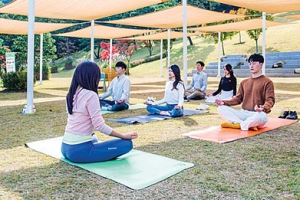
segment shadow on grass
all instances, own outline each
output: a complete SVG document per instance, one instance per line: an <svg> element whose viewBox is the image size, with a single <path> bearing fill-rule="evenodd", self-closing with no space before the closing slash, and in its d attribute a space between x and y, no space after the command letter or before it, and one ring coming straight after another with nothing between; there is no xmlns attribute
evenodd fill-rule
<svg viewBox="0 0 300 200"><path fill-rule="evenodd" d="M11 101L15 101L25 99L26 101L27 97L27 92L25 91L23 92L13 92L5 93L1 93L0 98L1 101L6 101L10 100ZM48 98L57 97L61 97L61 95L57 95L46 93L45 93L34 91L34 99L39 98Z"/></svg>
<svg viewBox="0 0 300 200"><path fill-rule="evenodd" d="M142 190L135 191L123 185L55 159L24 147L19 147L14 156L17 157L26 155L26 162L29 166L22 169L13 170L7 166L0 174L3 195L13 198L32 199L92 199L132 199L140 197L146 199L220 199L224 196L241 199L255 198L262 199L272 199L278 197L293 199L299 198L300 190L298 186L300 178L299 169L300 165L299 160L300 122L252 137L225 144L219 144L211 142L186 138L176 138L164 141L153 142L147 145L143 145L136 148L143 151L186 162L195 163L194 167L181 172L156 184ZM181 134L179 133L165 133L167 138L169 134Z"/></svg>

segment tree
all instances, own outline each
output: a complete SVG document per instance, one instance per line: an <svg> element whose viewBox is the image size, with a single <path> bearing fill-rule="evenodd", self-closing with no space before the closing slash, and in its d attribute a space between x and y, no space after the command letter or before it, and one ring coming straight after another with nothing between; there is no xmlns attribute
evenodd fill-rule
<svg viewBox="0 0 300 200"><path fill-rule="evenodd" d="M250 39L254 39L255 40L256 48L256 53L258 53L258 39L261 33L262 33L262 29L252 29L254 30L250 30L246 31L246 32L250 38ZM244 14L251 16L246 19L251 19L256 18L262 16L262 13L261 12L247 9L246 13ZM273 20L275 19L271 16L267 16L266 19L269 20Z"/></svg>
<svg viewBox="0 0 300 200"><path fill-rule="evenodd" d="M0 39L0 77L3 77L3 75L6 71L6 59L5 54L6 52L10 52L10 48L9 50L8 46L4 46L2 45L3 41L4 40Z"/></svg>
<svg viewBox="0 0 300 200"><path fill-rule="evenodd" d="M154 48L153 43L154 43L153 40L142 40L140 41L143 47L146 47L149 52L149 56L152 56L153 48Z"/></svg>
<svg viewBox="0 0 300 200"><path fill-rule="evenodd" d="M101 41L99 44L99 45L101 48L101 52L99 54L100 59L108 65L110 58L110 43L108 43ZM119 51L117 46L115 45L117 44L113 44L112 47L112 61L113 59L113 58L117 59L117 54L119 54Z"/></svg>
<svg viewBox="0 0 300 200"><path fill-rule="evenodd" d="M55 43L57 50L57 57L60 58L64 57L68 57L71 56L69 55L78 51L78 43L75 43L79 40L73 38L63 37L56 37L55 42Z"/></svg>
<svg viewBox="0 0 300 200"><path fill-rule="evenodd" d="M16 59L20 65L26 65L27 61L27 36L18 36L13 39L13 44L11 48L13 52L16 52ZM56 48L54 44L55 40L52 38L50 33L46 33L43 37L43 60L49 61L57 58L56 53ZM34 50L35 48L34 57L35 63L39 63L40 53L40 36L36 34L34 45L35 43Z"/></svg>
<svg viewBox="0 0 300 200"><path fill-rule="evenodd" d="M246 15L246 9L244 8L239 8L236 12L236 14L241 15ZM239 44L243 44L241 36L241 32L240 31L238 32L239 36ZM234 22L244 21L243 20L242 18L237 18L233 20L235 21Z"/></svg>
<svg viewBox="0 0 300 200"><path fill-rule="evenodd" d="M222 48L222 53L224 57L225 53L224 45L223 41L228 39L232 39L233 36L239 32L221 32L221 39L220 37ZM218 43L218 33L210 33L212 34L208 34L208 36L205 35L205 37L208 37L209 37L209 36L213 38L215 43ZM210 23L210 25L225 24L235 22L233 21L238 19L230 19L232 20L227 20L223 22ZM230 10L229 13L232 14L236 14L238 13L234 10Z"/></svg>
<svg viewBox="0 0 300 200"><path fill-rule="evenodd" d="M127 69L126 74L129 75L130 73L130 61L133 54L135 50L139 47L135 42L136 41L123 40L119 40L116 45L117 45L119 50L119 54L127 60Z"/></svg>

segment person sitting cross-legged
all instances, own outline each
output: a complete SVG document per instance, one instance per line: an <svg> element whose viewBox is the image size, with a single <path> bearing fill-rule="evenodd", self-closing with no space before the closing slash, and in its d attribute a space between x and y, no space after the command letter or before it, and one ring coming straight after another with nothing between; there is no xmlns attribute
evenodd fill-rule
<svg viewBox="0 0 300 200"><path fill-rule="evenodd" d="M100 162L114 159L131 151L133 147L132 140L138 137L138 133L134 132L127 134L123 134L113 129L107 125L101 114L98 95L98 86L101 72L99 67L95 62L87 61L79 63L75 70L66 100L68 116L64 134L61 146L61 152L64 157L69 160L76 163L85 163ZM104 141L98 141L97 136L93 133L95 129L109 136L115 137L115 139Z"/></svg>
<svg viewBox="0 0 300 200"><path fill-rule="evenodd" d="M196 66L197 72L193 74L193 76L190 84L186 89L184 95L185 100L189 101L190 100L198 100L205 99L206 94L207 82L207 75L204 71L203 73L203 69L205 65L202 61L197 61Z"/></svg>
<svg viewBox="0 0 300 200"><path fill-rule="evenodd" d="M104 110L115 111L119 111L124 110L129 108L129 104L130 90L131 84L129 79L124 74L127 68L126 64L124 62L120 61L116 63L115 70L118 76L113 79L106 93L99 97L101 109ZM112 94L112 100L106 100L107 97L111 96Z"/></svg>
<svg viewBox="0 0 300 200"><path fill-rule="evenodd" d="M228 100L235 96L236 94L236 89L237 81L235 76L234 75L231 64L226 63L223 68L224 70L224 75L220 80L218 88L215 92L211 94L207 94L207 99L206 97L205 103L215 103L216 98L217 99L224 100Z"/></svg>
<svg viewBox="0 0 300 200"><path fill-rule="evenodd" d="M166 82L164 98L161 100L156 102L152 102L146 101L145 104L147 105L146 110L151 114L166 115L164 116L178 117L183 115L184 90L184 86L180 76L180 70L178 66L176 65L171 65L169 68L169 81ZM159 104L164 104L165 102L165 105L161 105Z"/></svg>
<svg viewBox="0 0 300 200"><path fill-rule="evenodd" d="M219 107L218 108L218 114L227 121L220 125L224 128L235 128L243 130L247 130L251 129L256 130L265 127L268 121L268 117L267 114L271 112L271 108L275 105L274 83L266 76L262 74L261 69L264 62L264 58L259 54L253 54L248 58L250 73L251 71L251 77L246 79L241 82L236 96L229 100L222 100L216 99L216 103ZM242 109L239 111L231 107L229 107L241 104Z"/></svg>

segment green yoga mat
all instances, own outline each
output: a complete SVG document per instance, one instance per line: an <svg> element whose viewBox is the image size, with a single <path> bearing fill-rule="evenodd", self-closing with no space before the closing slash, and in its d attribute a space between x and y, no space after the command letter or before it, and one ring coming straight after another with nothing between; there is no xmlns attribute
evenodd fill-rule
<svg viewBox="0 0 300 200"><path fill-rule="evenodd" d="M133 105L130 105L128 110L138 109L142 108L146 108L146 105L144 104L137 104ZM114 113L117 111L113 111L101 110L101 113L104 114L110 113Z"/></svg>
<svg viewBox="0 0 300 200"><path fill-rule="evenodd" d="M25 145L30 148L37 151L61 160L72 165L77 166L106 178L110 179L114 181L122 184L130 188L137 190L142 189L159 182L171 176L176 174L185 169L191 168L195 164L180 161L157 155L137 150L133 150L126 154L121 156L114 160L103 162L80 164L82 163L74 163L64 158L61 153L60 149L61 145L62 137L57 137L59 138L54 138L45 140L26 143Z"/></svg>

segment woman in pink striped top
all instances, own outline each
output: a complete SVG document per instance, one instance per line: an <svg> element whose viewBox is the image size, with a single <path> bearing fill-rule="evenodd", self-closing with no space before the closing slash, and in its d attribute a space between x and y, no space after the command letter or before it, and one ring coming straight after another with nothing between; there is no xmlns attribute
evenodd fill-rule
<svg viewBox="0 0 300 200"><path fill-rule="evenodd" d="M101 114L98 93L98 86L101 74L99 66L96 63L88 61L84 61L77 66L74 73L69 91L66 98L67 104L68 117L61 148L63 156L73 162L83 163L104 161L113 159L129 152L133 148L131 140L137 138L138 134L135 132L128 134L122 134L114 130L106 124ZM107 141L99 142L95 134L92 132L96 129L104 134L119 138Z"/></svg>

